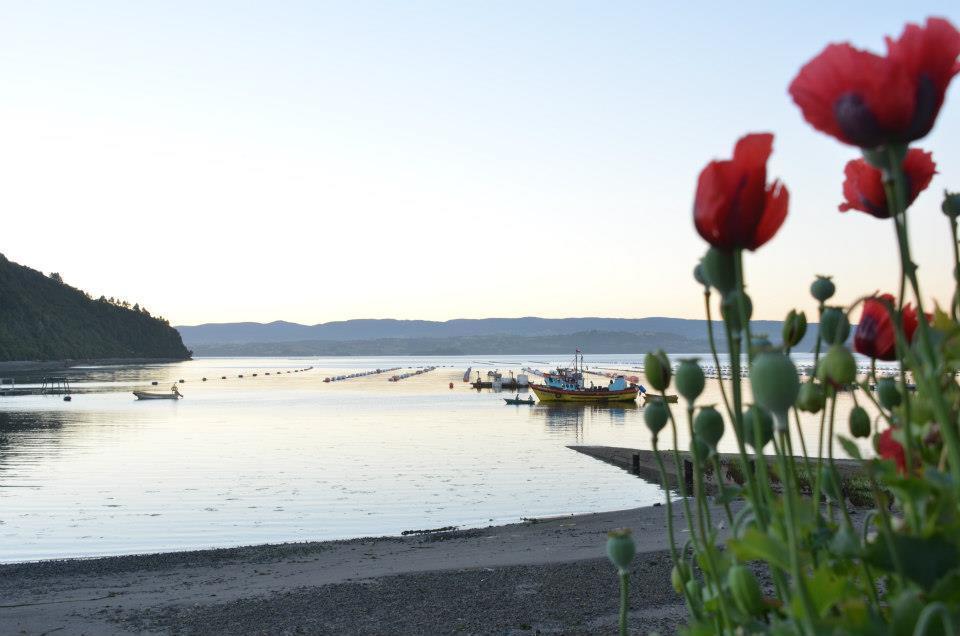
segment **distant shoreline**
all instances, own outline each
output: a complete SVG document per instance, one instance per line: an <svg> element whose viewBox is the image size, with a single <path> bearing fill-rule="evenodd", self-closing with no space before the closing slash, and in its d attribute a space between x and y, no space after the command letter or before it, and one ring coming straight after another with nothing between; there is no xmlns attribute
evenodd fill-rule
<svg viewBox="0 0 960 636"><path fill-rule="evenodd" d="M0 373L10 373L40 371L65 370L73 367L93 365L95 366L112 365L157 364L188 361L193 358L108 358L106 359L59 360L41 361L0 361Z"/></svg>

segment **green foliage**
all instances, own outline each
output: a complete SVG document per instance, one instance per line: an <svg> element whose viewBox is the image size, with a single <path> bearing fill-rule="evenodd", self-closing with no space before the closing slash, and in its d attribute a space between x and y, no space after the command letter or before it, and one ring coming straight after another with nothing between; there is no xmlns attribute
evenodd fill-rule
<svg viewBox="0 0 960 636"><path fill-rule="evenodd" d="M133 310L128 303L112 302L103 297L93 301L84 292L63 283L58 274L49 276L12 262L0 255L0 361L129 358L163 358L184 359L190 356L179 335L165 320L152 317L149 313L135 305Z"/></svg>

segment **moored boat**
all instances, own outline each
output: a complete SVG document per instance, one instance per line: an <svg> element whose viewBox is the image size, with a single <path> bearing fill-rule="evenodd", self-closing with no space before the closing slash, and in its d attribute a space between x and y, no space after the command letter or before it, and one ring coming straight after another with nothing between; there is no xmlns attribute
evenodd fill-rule
<svg viewBox="0 0 960 636"><path fill-rule="evenodd" d="M143 391L132 391L138 400L152 400L163 399L176 400L183 397L175 385L174 385L169 392Z"/></svg>
<svg viewBox="0 0 960 636"><path fill-rule="evenodd" d="M558 368L555 372L544 374L544 384L531 384L530 388L541 402L581 402L588 403L630 402L635 401L641 389L635 384L629 384L624 376L618 375L611 379L607 386L586 386L583 377L583 353L578 349L575 354L573 366L568 368Z"/></svg>

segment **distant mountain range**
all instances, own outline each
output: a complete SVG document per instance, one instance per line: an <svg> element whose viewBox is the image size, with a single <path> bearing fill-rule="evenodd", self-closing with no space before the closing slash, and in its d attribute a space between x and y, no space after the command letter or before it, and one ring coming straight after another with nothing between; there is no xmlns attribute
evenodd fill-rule
<svg viewBox="0 0 960 636"><path fill-rule="evenodd" d="M519 318L459 319L442 322L415 320L371 319L341 321L309 325L279 321L268 323L217 323L177 327L184 341L197 355L256 356L289 355L434 355L527 353L531 354L564 353L578 347L592 353L636 353L658 348L673 352L705 352L709 350L705 320L658 317L630 319L588 317L556 319L526 317ZM774 343L779 340L782 325L781 321L756 321L752 323L754 334L766 333ZM796 350L804 351L812 350L816 331L814 327ZM722 341L722 324L715 322L717 337ZM725 342L718 342L718 348L725 350Z"/></svg>

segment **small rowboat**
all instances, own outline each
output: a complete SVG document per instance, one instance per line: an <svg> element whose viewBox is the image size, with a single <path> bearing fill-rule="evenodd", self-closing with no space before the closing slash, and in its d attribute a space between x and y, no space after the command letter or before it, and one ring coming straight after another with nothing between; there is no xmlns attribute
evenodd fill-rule
<svg viewBox="0 0 960 636"><path fill-rule="evenodd" d="M183 397L181 394L173 392L161 392L139 391L132 391L138 400L144 400L169 399L175 400Z"/></svg>
<svg viewBox="0 0 960 636"><path fill-rule="evenodd" d="M505 403L511 405L531 405L535 404L535 401L531 395L528 399L510 398L504 398Z"/></svg>

